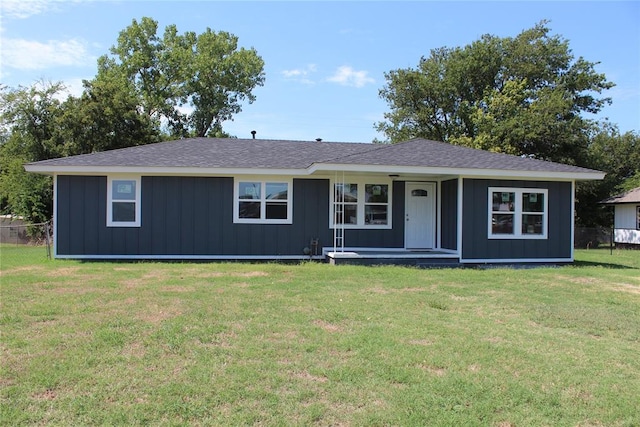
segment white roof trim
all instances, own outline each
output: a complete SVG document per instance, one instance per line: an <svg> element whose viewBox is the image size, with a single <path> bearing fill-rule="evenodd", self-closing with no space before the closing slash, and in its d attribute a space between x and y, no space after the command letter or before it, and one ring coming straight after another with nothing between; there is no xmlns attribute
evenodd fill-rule
<svg viewBox="0 0 640 427"><path fill-rule="evenodd" d="M95 175L125 174L148 175L178 175L182 176L189 175L217 176L224 175L232 176L239 175L285 175L289 176L302 175L309 175L308 169L280 169L258 168L209 168L187 167L146 167L124 166L57 166L30 164L24 165L25 171L46 174L72 174Z"/></svg>
<svg viewBox="0 0 640 427"><path fill-rule="evenodd" d="M513 170L468 168L433 167L405 166L369 165L347 164L315 163L309 169L311 174L321 171L370 172L400 174L454 175L463 175L467 177L486 178L491 177L493 178L498 177L528 179L550 179L585 180L604 179L605 172L568 172Z"/></svg>
<svg viewBox="0 0 640 427"><path fill-rule="evenodd" d="M73 174L96 175L123 174L154 175L207 176L266 175L306 176L318 173L338 171L364 173L435 175L451 175L480 178L539 179L574 180L599 180L604 178L605 173L596 171L590 172L568 172L513 170L470 168L408 166L352 164L322 163L314 163L310 167L302 169L236 168L163 167L107 166L59 166L32 164L25 164L25 171L46 174Z"/></svg>

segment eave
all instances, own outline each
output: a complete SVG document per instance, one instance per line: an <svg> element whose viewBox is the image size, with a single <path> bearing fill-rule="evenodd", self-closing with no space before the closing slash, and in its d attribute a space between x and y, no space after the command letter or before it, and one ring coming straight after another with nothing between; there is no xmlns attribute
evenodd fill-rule
<svg viewBox="0 0 640 427"><path fill-rule="evenodd" d="M514 178L526 180L544 179L563 180L571 181L574 180L602 180L606 174L602 172L595 171L591 172L565 172L491 169L469 168L431 167L413 166L373 165L345 164L316 163L308 169L310 174L321 172L345 172L419 175L432 175L445 176L458 175L473 178Z"/></svg>
<svg viewBox="0 0 640 427"><path fill-rule="evenodd" d="M28 164L24 166L26 171L42 174L51 175L57 174L76 175L107 175L111 174L162 175L191 176L224 176L247 175L282 175L286 176L305 175L309 173L307 169L281 169L259 168L208 168L186 167L148 167L120 166L48 166L33 164Z"/></svg>
<svg viewBox="0 0 640 427"><path fill-rule="evenodd" d="M35 173L51 175L57 174L78 175L108 175L112 174L147 175L204 176L270 175L279 176L307 176L331 172L346 172L376 174L420 175L439 176L464 176L470 178L497 178L531 180L601 180L605 177L605 172L566 172L465 168L410 166L374 165L324 163L314 163L310 167L302 169L268 168L209 168L187 167L164 167L106 166L57 166L33 164L24 165L26 171Z"/></svg>

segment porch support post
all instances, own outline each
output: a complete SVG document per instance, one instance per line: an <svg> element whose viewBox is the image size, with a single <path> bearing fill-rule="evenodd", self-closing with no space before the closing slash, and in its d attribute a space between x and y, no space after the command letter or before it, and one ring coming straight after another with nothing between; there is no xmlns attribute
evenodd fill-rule
<svg viewBox="0 0 640 427"><path fill-rule="evenodd" d="M462 262L463 256L463 186L464 177L460 176L458 178L458 190L457 195L458 199L457 204L457 248L459 255L459 261Z"/></svg>

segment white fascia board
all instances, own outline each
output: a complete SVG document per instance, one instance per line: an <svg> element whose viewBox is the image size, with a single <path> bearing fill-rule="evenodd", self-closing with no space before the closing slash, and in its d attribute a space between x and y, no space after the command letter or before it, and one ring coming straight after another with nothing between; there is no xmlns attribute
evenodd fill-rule
<svg viewBox="0 0 640 427"><path fill-rule="evenodd" d="M240 168L208 168L186 167L146 167L124 166L59 166L28 164L24 165L25 171L43 174L94 175L126 174L153 175L206 176L268 175L307 176L324 172L340 172L398 174L404 174L442 176L463 175L468 178L494 178L532 180L602 180L606 174L602 172L575 172L516 171L493 169L460 169L440 167L429 167L344 164L316 163L305 169Z"/></svg>
<svg viewBox="0 0 640 427"><path fill-rule="evenodd" d="M195 260L228 261L243 260L249 261L256 260L262 260L266 261L273 260L307 260L312 259L321 261L324 257L317 255L312 256L306 255L229 255L55 255L59 259L75 259L98 260L187 260Z"/></svg>
<svg viewBox="0 0 640 427"><path fill-rule="evenodd" d="M604 178L605 172L563 172L541 171L511 170L467 168L430 167L408 166L375 165L345 164L315 163L308 169L311 174L323 171L331 171L367 173L406 174L437 175L463 175L468 178L497 178L531 180L546 180L550 179L559 180L600 180Z"/></svg>
<svg viewBox="0 0 640 427"><path fill-rule="evenodd" d="M23 166L27 172L32 172L44 174L75 175L100 175L123 174L150 175L204 176L226 176L249 175L267 175L306 176L310 173L305 169L280 169L258 168L208 168L186 167L142 167L120 166L53 166L30 164Z"/></svg>
<svg viewBox="0 0 640 427"><path fill-rule="evenodd" d="M536 264L559 263L571 263L575 260L571 257L569 258L521 258L487 259L477 259L469 258L461 259L460 262L464 264L486 264L490 265L495 264Z"/></svg>

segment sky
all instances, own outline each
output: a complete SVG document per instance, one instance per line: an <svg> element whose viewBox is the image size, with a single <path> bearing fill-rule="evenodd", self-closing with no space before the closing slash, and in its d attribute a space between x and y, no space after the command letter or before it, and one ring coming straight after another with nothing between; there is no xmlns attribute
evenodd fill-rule
<svg viewBox="0 0 640 427"><path fill-rule="evenodd" d="M618 126L621 132L640 131L640 1L534 1L466 1L360 1L346 2L312 1L260 2L240 1L176 1L0 0L0 84L14 88L33 85L40 81L63 82L73 96L81 93L83 79L93 79L97 72L96 58L107 53L117 41L118 33L135 21L147 16L158 22L160 36L166 26L174 24L179 32L227 31L239 37L239 47L254 48L265 62L265 84L253 91L257 101L243 104L242 112L223 124L223 129L234 136L247 139L255 129L257 138L365 142L384 138L374 127L390 109L378 93L386 84L384 74L392 70L413 68L435 48L465 46L487 34L503 37L512 37L546 19L551 33L567 40L574 55L599 64L594 68L617 86L604 93L614 101L598 115L586 115L589 119L607 120Z"/></svg>

